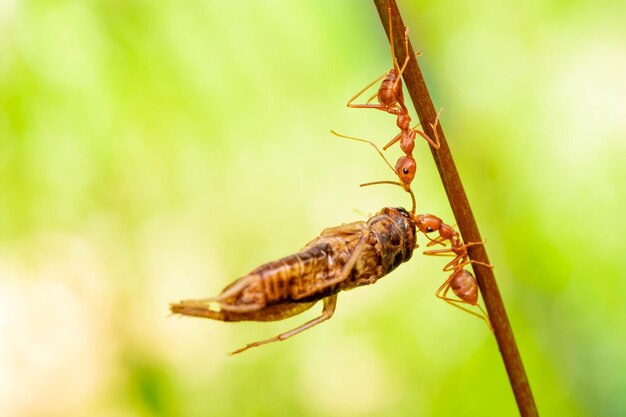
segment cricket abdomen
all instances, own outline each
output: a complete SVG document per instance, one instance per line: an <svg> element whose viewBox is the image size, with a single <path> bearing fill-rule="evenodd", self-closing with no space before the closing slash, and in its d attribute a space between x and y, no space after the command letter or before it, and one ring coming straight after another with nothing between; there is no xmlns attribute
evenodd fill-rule
<svg viewBox="0 0 626 417"><path fill-rule="evenodd" d="M332 249L328 243L320 243L300 252L263 265L250 272L259 277L266 298L265 302L267 305L288 300L299 300L304 296L312 291L316 286L330 275L329 259Z"/></svg>

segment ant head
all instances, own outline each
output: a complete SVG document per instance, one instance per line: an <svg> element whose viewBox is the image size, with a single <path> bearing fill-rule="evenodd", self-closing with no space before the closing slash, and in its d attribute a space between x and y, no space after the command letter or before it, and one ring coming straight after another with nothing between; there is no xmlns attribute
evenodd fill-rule
<svg viewBox="0 0 626 417"><path fill-rule="evenodd" d="M430 233L436 231L440 229L443 223L441 219L436 216L429 214L420 214L415 217L415 222L416 226L421 232L426 233Z"/></svg>
<svg viewBox="0 0 626 417"><path fill-rule="evenodd" d="M399 158L395 166L395 170L400 180L406 187L410 187L410 183L411 183L415 175L416 169L416 164L414 159L410 156L404 156Z"/></svg>

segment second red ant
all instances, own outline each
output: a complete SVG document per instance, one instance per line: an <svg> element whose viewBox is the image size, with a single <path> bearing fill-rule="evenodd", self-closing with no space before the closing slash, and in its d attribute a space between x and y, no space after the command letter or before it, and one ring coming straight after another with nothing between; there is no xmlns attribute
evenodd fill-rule
<svg viewBox="0 0 626 417"><path fill-rule="evenodd" d="M400 68L395 53L393 34L393 22L391 16L391 7L389 1L387 1L390 34L390 46L393 64L393 68L370 83L356 94L348 101L347 106L354 108L370 108L380 110L397 116L396 123L400 131L382 150L386 150L399 141L401 149L405 155L397 160L394 171L402 183L405 189L409 188L414 178L416 170L416 163L412 154L415 144L416 133L421 136L435 149L439 149L440 145L437 128L440 111L431 127L435 135L435 141L415 126L410 128L411 118L404 101L402 81L402 76L410 60L408 41L408 28L405 28L405 60ZM365 103L355 104L354 101L381 79L383 79L376 94L372 95ZM379 104L370 103L375 97L379 100ZM347 137L347 136L337 134L338 136ZM348 138L359 140L358 138Z"/></svg>

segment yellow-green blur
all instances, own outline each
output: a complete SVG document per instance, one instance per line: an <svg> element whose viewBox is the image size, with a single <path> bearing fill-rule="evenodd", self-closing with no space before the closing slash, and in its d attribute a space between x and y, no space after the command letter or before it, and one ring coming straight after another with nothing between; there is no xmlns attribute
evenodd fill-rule
<svg viewBox="0 0 626 417"><path fill-rule="evenodd" d="M254 340L272 337L320 314L322 303L300 316L276 323L226 323L168 316L168 302L216 295L228 283L265 262L296 252L326 227L367 218L384 206L409 206L410 199L398 186L357 187L362 182L393 179L393 174L369 145L334 137L329 129L386 144L397 132L394 117L379 111L347 109L346 101L367 83L391 68L390 51L371 1L222 1L170 2L102 0L0 1L0 412L1 416L357 416L513 416L518 412L495 341L483 322L433 297L448 274L441 272L445 259L422 256L425 239L411 261L375 285L340 294L334 318L288 341L260 347L231 358L225 354ZM626 414L626 246L623 241L626 225L626 7L621 0L598 2L419 1L399 4L436 106L445 108L441 120L493 264L540 413L547 416L622 416ZM414 152L418 165L414 183L418 212L435 214L455 224L425 141L419 140ZM396 145L386 153L392 165L401 154Z"/></svg>

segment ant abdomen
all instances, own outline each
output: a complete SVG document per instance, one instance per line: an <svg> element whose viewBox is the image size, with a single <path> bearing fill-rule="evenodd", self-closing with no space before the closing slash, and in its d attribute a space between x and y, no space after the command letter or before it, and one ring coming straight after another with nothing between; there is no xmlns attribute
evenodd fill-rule
<svg viewBox="0 0 626 417"><path fill-rule="evenodd" d="M478 296L478 285L476 280L472 273L464 269L460 269L454 272L454 276L450 282L450 287L457 296L462 300L470 304L475 305L477 304Z"/></svg>
<svg viewBox="0 0 626 417"><path fill-rule="evenodd" d="M401 80L398 79L397 72L394 68L387 75L381 84L378 93L378 99L381 104L387 109L391 109L397 104L399 99L402 99L402 87Z"/></svg>

